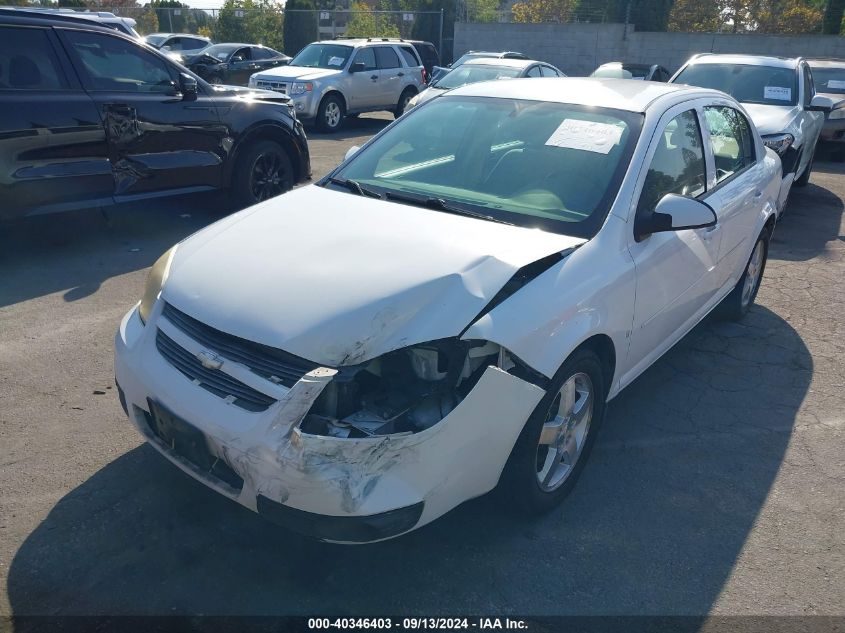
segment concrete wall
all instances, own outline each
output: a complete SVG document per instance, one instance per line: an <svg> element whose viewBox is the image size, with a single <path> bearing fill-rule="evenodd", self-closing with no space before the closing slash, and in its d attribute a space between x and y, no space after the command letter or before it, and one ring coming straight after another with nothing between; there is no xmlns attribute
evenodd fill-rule
<svg viewBox="0 0 845 633"><path fill-rule="evenodd" d="M455 23L454 58L469 50L511 50L523 52L534 58L550 62L572 76L589 75L598 65L610 61L624 61L634 63L659 63L673 73L692 54L704 52L731 53L747 53L768 55L845 58L845 37L829 35L805 35L801 36L733 34L638 32L631 25L626 29L622 24L579 24Z"/></svg>

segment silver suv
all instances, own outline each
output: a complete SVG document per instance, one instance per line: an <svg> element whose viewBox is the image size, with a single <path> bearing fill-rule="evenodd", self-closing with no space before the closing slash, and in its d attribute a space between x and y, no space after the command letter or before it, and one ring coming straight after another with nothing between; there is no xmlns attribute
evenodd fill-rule
<svg viewBox="0 0 845 633"><path fill-rule="evenodd" d="M331 132L341 129L345 116L352 116L365 112L386 110L393 112L397 118L403 113L408 102L425 87L423 66L413 46L403 40L370 38L314 42L301 50L288 65L259 72L250 77L248 87L269 89L289 95L293 99L298 119L313 120L321 131Z"/></svg>

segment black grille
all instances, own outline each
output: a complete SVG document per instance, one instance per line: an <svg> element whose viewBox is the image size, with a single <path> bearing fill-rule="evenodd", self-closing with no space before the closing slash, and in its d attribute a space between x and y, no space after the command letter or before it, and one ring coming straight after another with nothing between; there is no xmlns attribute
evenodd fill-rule
<svg viewBox="0 0 845 633"><path fill-rule="evenodd" d="M185 314L169 304L165 304L163 314L168 320L199 343L217 352L223 357L243 364L256 374L291 388L304 374L306 374L319 366L316 364L275 348L250 341L215 329Z"/></svg>
<svg viewBox="0 0 845 633"><path fill-rule="evenodd" d="M234 397L233 404L249 411L255 412L264 411L276 400L220 371L204 367L197 358L159 330L156 339L157 349L172 365L191 380L197 380L204 389L222 398Z"/></svg>

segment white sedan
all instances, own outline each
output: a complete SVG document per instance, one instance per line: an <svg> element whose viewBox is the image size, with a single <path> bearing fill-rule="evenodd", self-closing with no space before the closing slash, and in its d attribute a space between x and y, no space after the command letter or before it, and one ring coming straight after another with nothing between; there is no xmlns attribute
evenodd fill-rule
<svg viewBox="0 0 845 633"><path fill-rule="evenodd" d="M350 543L388 539L423 525L501 484L511 502L538 513L556 506L573 487L595 440L607 403L717 306L736 319L745 315L757 294L775 221L781 169L737 102L717 91L656 83L590 79L541 79L482 83L457 89L412 111L382 131L323 180L230 216L177 244L152 267L143 299L122 320L116 338L115 372L122 402L132 423L161 454L207 486L276 522L323 540Z"/></svg>

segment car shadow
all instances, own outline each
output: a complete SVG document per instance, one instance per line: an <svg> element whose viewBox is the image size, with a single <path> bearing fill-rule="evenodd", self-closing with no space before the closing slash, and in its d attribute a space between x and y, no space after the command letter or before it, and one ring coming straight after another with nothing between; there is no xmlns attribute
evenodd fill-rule
<svg viewBox="0 0 845 633"><path fill-rule="evenodd" d="M814 165L810 183L805 187L793 187L785 212L779 221L773 237L769 258L790 261L805 261L815 257L827 250L832 242L844 240L842 223L843 201L831 191L834 180L838 181L845 172L845 164L836 164L828 162L818 162Z"/></svg>
<svg viewBox="0 0 845 633"><path fill-rule="evenodd" d="M309 139L317 139L331 141L343 141L367 135L372 136L379 132L394 120L392 115L379 113L376 116L365 114L358 117L346 117L340 130L332 133L326 133L320 132L312 123L306 127L307 133Z"/></svg>
<svg viewBox="0 0 845 633"><path fill-rule="evenodd" d="M4 273L0 288L0 308L62 290L65 301L76 301L95 293L104 281L119 275L148 267L168 248L178 241L237 209L225 194L212 192L111 206L103 210L96 209L30 217L3 223L0 227L0 268Z"/></svg>
<svg viewBox="0 0 845 633"><path fill-rule="evenodd" d="M564 505L539 519L517 516L494 494L469 502L419 531L388 542L359 546L336 546L312 542L271 524L191 480L145 445L118 457L60 500L17 550L8 571L8 589L12 615L55 614L456 614L707 614L724 587L781 467L800 405L808 391L814 364L801 338L786 320L757 305L740 325L707 319L614 401L582 478ZM127 424L114 403L114 424Z"/></svg>

